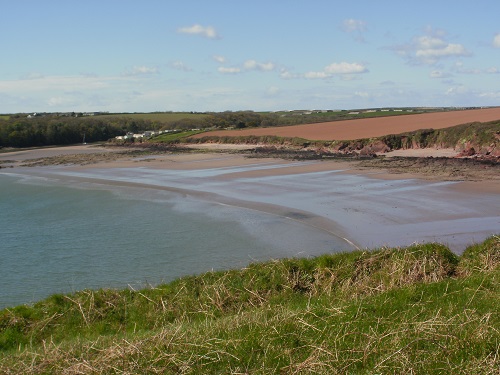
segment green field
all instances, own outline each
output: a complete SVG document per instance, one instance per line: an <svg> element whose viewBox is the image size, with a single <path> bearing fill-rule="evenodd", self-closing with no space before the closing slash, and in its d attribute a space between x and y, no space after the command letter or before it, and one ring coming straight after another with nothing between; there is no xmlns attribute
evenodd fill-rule
<svg viewBox="0 0 500 375"><path fill-rule="evenodd" d="M163 134L156 136L153 137L148 140L148 142L157 143L172 143L179 142L184 139L190 136L200 133L204 131L198 131L194 130L196 131L181 131Z"/></svg>
<svg viewBox="0 0 500 375"><path fill-rule="evenodd" d="M353 110L340 110L318 111L286 111L274 112L271 115L277 118L277 125L281 126L286 125L296 125L310 123L315 123L335 121L354 119L379 117L400 116L430 112L435 112L439 109L404 108L403 108L401 109L377 109L371 110L367 109Z"/></svg>
<svg viewBox="0 0 500 375"><path fill-rule="evenodd" d="M459 257L441 244L413 245L407 248L383 249L328 255L307 259L286 259L252 264L240 270L213 272L179 279L171 283L140 290L86 290L67 295L57 294L32 306L21 306L0 311L0 374L126 373L199 374L452 374L498 374L500 367L500 237L493 236L483 243L471 246Z"/></svg>
<svg viewBox="0 0 500 375"><path fill-rule="evenodd" d="M89 116L89 118L95 117L96 118L111 118L122 117L134 119L138 119L147 120L155 122L169 122L176 121L184 119L193 119L197 120L202 119L209 115L202 113L178 112L154 112L152 113L122 113L110 114L94 116Z"/></svg>

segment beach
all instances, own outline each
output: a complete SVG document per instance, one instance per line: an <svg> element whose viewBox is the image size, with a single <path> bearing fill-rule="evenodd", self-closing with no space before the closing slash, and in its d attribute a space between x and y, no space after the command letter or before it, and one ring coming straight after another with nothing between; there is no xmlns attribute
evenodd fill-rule
<svg viewBox="0 0 500 375"><path fill-rule="evenodd" d="M491 177L472 181L454 181L436 176L430 178L414 173L392 174L382 169L361 168L349 160L294 161L271 158L248 157L243 154L214 152L170 153L136 156L118 153L123 150L82 145L76 146L12 152L0 154L3 167L0 172L37 176L79 184L91 183L112 188L120 186L170 191L204 201L272 214L321 230L345 241L347 250L354 248L363 249L387 246L404 246L417 242L441 242L460 254L469 245L483 240L500 230L500 181ZM20 166L34 159L66 157L76 155L87 160L94 154L116 156L96 158L92 164L80 163L26 167Z"/></svg>

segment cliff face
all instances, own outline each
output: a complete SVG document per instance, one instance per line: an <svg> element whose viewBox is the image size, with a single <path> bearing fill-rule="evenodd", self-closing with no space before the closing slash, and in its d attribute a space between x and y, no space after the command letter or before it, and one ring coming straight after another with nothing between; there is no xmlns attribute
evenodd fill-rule
<svg viewBox="0 0 500 375"><path fill-rule="evenodd" d="M420 130L413 132L396 135L389 135L374 139L369 139L346 142L342 142L339 147L334 147L340 152L355 152L361 155L372 155L400 149L443 148L452 148L459 153L460 156L473 156L493 158L500 158L500 121L486 123L476 123L466 124L439 130L429 129Z"/></svg>
<svg viewBox="0 0 500 375"><path fill-rule="evenodd" d="M326 141L316 141L308 139L273 136L226 136L222 137L213 135L195 138L191 137L185 140L190 143L234 143L270 147L281 152L300 150L316 154L327 154L368 157L387 152L402 149L415 149L434 148L438 149L451 148L462 156L473 156L495 160L500 158L500 120L484 123L470 123L442 129L423 129L407 133L387 135L375 138L368 138L352 140Z"/></svg>

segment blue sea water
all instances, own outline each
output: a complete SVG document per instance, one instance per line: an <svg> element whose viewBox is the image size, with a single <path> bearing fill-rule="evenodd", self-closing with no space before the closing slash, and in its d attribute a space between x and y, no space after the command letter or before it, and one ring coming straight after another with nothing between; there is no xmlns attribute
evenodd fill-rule
<svg viewBox="0 0 500 375"><path fill-rule="evenodd" d="M146 189L119 187L105 187L91 184L64 182L4 173L0 175L0 308L34 302L55 293L66 293L88 288L138 288L170 281L178 277L213 270L242 267L251 262L283 257L316 255L346 249L345 243L325 232L270 214L193 199L176 193Z"/></svg>

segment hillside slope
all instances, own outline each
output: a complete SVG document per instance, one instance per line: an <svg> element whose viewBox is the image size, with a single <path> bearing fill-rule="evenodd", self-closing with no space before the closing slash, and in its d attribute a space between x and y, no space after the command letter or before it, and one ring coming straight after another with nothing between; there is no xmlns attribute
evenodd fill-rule
<svg viewBox="0 0 500 375"><path fill-rule="evenodd" d="M459 258L440 244L423 244L401 249L383 249L322 256L311 259L286 259L251 265L241 270L214 272L183 278L171 283L143 290L86 290L70 295L55 295L32 306L21 306L0 311L0 373L13 374L217 373L291 374L308 373L331 374L413 373L424 374L498 374L500 364L500 237L494 236L482 243L469 247Z"/></svg>
<svg viewBox="0 0 500 375"><path fill-rule="evenodd" d="M206 132L184 139L190 143L234 143L262 145L311 150L316 152L346 155L363 155L368 156L400 149L421 148L452 148L466 156L478 155L496 158L500 157L500 120L488 122L474 122L438 129L423 129L395 134L389 134L371 138L366 137L357 139L321 141L295 137L291 138L281 137L277 135L264 135L260 136L248 135L238 132L221 134L235 134L222 136L218 132ZM267 131L279 134L280 128L272 128Z"/></svg>

